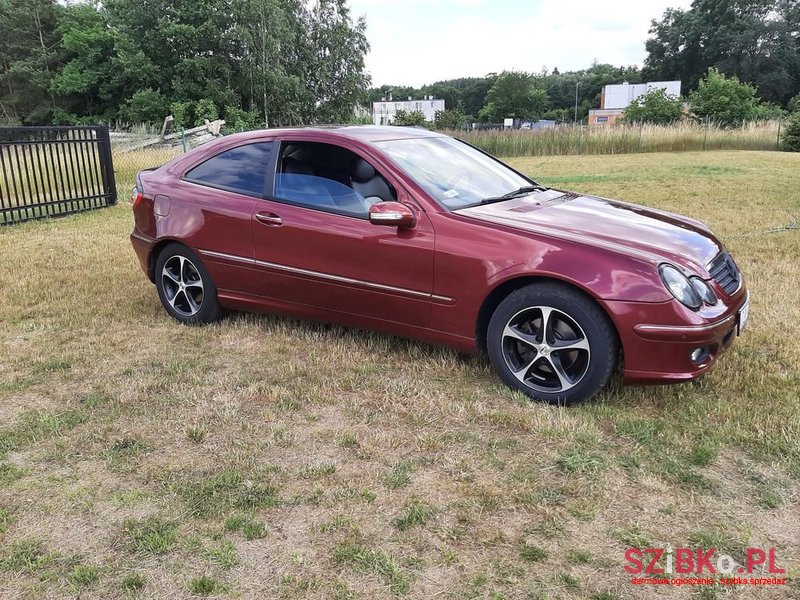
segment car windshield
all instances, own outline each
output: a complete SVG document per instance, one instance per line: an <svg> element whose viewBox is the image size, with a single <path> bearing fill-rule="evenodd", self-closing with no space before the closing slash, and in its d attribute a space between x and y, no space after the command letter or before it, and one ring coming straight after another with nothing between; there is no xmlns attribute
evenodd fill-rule
<svg viewBox="0 0 800 600"><path fill-rule="evenodd" d="M465 143L449 137L431 137L402 139L379 142L375 144L410 176L432 197L450 211L478 204L488 199L495 199L532 185L531 181L514 172L509 168Z"/></svg>

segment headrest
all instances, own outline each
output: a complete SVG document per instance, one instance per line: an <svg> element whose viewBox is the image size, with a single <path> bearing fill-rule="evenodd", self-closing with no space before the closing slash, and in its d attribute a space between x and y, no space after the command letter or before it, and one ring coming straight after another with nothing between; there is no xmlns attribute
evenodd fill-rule
<svg viewBox="0 0 800 600"><path fill-rule="evenodd" d="M371 180L376 175L374 168L367 162L363 159L359 158L354 167L353 178L357 181L362 183Z"/></svg>
<svg viewBox="0 0 800 600"><path fill-rule="evenodd" d="M283 164L283 173L288 173L308 175L312 175L313 173L312 169L305 163L299 161L293 158L285 158Z"/></svg>

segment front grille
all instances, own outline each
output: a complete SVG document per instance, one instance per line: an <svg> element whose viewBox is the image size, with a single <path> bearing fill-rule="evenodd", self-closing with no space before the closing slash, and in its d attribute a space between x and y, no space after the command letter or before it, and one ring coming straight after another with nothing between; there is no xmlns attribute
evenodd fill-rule
<svg viewBox="0 0 800 600"><path fill-rule="evenodd" d="M727 294L731 294L738 289L740 281L740 273L734 261L728 252L723 251L714 258L708 266L708 270L710 275L720 286Z"/></svg>

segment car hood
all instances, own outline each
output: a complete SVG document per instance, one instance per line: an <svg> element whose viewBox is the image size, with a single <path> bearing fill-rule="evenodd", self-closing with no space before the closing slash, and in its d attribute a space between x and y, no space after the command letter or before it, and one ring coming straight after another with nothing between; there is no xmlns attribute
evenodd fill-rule
<svg viewBox="0 0 800 600"><path fill-rule="evenodd" d="M679 215L623 202L558 190L549 189L518 198L453 211L457 214L540 234L592 244L639 257L655 264L667 261L704 276L708 276L706 265L721 251L721 245L706 226L699 221Z"/></svg>

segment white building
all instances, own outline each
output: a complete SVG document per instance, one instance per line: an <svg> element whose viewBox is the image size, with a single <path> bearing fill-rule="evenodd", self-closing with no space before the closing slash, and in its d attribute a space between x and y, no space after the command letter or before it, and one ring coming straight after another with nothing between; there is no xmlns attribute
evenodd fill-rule
<svg viewBox="0 0 800 600"><path fill-rule="evenodd" d="M681 93L681 81L657 81L638 84L630 84L626 82L621 84L608 85L604 86L601 98L601 108L606 109L624 109L628 107L632 101L645 95L649 92L656 89L664 89L667 95L680 97Z"/></svg>
<svg viewBox="0 0 800 600"><path fill-rule="evenodd" d="M601 93L601 108L589 110L588 124L592 125L613 124L633 101L640 98L655 89L664 89L667 95L679 97L681 93L681 81L657 81L638 84L631 84L626 82L604 86Z"/></svg>
<svg viewBox="0 0 800 600"><path fill-rule="evenodd" d="M409 99L404 101L400 101L389 99L378 102L373 102L372 107L373 124L378 125L387 125L393 122L398 111L404 111L407 113L419 111L424 114L426 121L433 122L436 111L441 111L445 110L445 101L442 99L434 99L433 96L426 96L424 99L418 100Z"/></svg>

